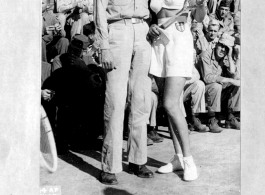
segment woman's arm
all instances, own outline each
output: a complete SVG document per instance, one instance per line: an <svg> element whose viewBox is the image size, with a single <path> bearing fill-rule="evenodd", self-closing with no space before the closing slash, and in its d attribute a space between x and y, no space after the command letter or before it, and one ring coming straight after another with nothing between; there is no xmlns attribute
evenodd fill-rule
<svg viewBox="0 0 265 195"><path fill-rule="evenodd" d="M207 13L207 4L208 0L196 0L196 3L197 5L194 17L195 20L200 23L204 20L204 18Z"/></svg>

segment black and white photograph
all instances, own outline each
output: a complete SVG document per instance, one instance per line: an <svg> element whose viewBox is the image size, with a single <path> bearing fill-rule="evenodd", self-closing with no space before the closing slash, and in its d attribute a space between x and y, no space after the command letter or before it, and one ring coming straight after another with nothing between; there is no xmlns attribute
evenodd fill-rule
<svg viewBox="0 0 265 195"><path fill-rule="evenodd" d="M0 194L7 195L158 195L228 195L263 194L262 176L264 160L263 124L264 120L263 105L265 95L260 78L264 68L255 65L263 62L263 54L258 55L255 51L261 43L254 35L265 30L260 17L248 15L257 9L249 10L242 0L43 0L26 2L11 2L3 8L14 7L13 12L8 14L2 13L1 45L1 58L0 84L2 91L0 113L0 167L3 171L0 177ZM256 2L255 8L262 7L263 3ZM251 24L251 19L258 24L258 28ZM241 25L247 23L241 30Z"/></svg>

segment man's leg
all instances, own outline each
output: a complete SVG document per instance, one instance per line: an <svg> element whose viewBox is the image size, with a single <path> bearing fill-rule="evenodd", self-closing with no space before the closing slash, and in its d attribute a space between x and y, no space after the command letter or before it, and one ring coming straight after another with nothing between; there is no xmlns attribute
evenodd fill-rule
<svg viewBox="0 0 265 195"><path fill-rule="evenodd" d="M150 64L151 49L151 45L147 42L146 37L149 29L147 23L141 23L139 24L134 24L134 40L135 38L134 47L134 54L131 67L129 79L129 96L131 104L131 111L129 117L129 126L130 134L128 142L129 150L128 158L129 162L140 165L147 163L147 149L146 145L147 135L147 129L146 125L149 118L149 114L151 106L151 79L148 75Z"/></svg>
<svg viewBox="0 0 265 195"><path fill-rule="evenodd" d="M240 110L241 97L240 96L240 87L236 86L230 86L224 89L223 90L221 100L223 101L227 100L227 115L226 124L226 128L239 129L240 129L240 123L238 119L232 114L235 112L239 112Z"/></svg>
<svg viewBox="0 0 265 195"><path fill-rule="evenodd" d="M190 123L190 127L194 127L192 128L197 131L204 132L209 131L209 130L206 126L201 124L200 120L196 117L199 113L201 113L205 112L205 87L204 83L200 80L199 80L189 85L184 87L184 96L183 100L185 101L191 97L191 111L188 115L190 119L191 125Z"/></svg>
<svg viewBox="0 0 265 195"><path fill-rule="evenodd" d="M158 143L163 141L163 138L158 135L156 129L156 115L158 103L158 99L157 95L153 92L151 92L151 110L149 120L149 124L147 130L147 134L148 138L152 140L153 142Z"/></svg>
<svg viewBox="0 0 265 195"><path fill-rule="evenodd" d="M157 95L153 92L151 92L151 108L149 122L150 120L149 124L150 126L155 127L156 125L156 113L158 104L158 100Z"/></svg>
<svg viewBox="0 0 265 195"><path fill-rule="evenodd" d="M129 118L129 123L128 125L130 133L128 141L128 151L129 169L129 173L133 173L140 177L148 178L153 177L153 173L144 166L147 161L147 124L149 117L151 106L151 79L148 74L150 66L151 58L151 47L150 43L145 39L149 29L148 25L144 22L145 23L133 24L134 34L134 50L133 48L134 55L133 55L129 78L129 97L131 104Z"/></svg>
<svg viewBox="0 0 265 195"><path fill-rule="evenodd" d="M58 55L60 55L66 53L67 53L68 48L69 44L69 40L63 37L61 38L60 38L58 42L57 42L55 46L58 53Z"/></svg>
<svg viewBox="0 0 265 195"><path fill-rule="evenodd" d="M215 112L220 112L221 108L221 101L222 85L217 83L214 83L206 85L205 89L205 93L207 105L208 111L209 120L208 124L211 132L218 133L222 131L222 128L218 126L218 121L215 117Z"/></svg>
<svg viewBox="0 0 265 195"><path fill-rule="evenodd" d="M133 29L131 24L125 24L113 23L109 25L109 32L110 50L113 56L113 62L116 68L113 70L107 73L106 89L106 93L104 109L104 118L105 130L102 151L102 168L103 172L112 173L118 173L122 171L122 156L123 134L123 125L125 105L126 101L127 89L127 85L129 72L133 50L133 42L134 36Z"/></svg>
<svg viewBox="0 0 265 195"><path fill-rule="evenodd" d="M54 37L54 38L51 43L48 44L47 49L47 59L49 63L52 59L53 59L58 55L60 55L66 53L67 53L68 48L69 44L69 43L68 39L67 39L63 37Z"/></svg>

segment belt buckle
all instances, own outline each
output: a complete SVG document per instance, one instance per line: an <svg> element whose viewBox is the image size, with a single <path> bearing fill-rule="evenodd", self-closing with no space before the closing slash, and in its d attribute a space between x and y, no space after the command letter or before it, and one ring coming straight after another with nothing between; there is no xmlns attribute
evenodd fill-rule
<svg viewBox="0 0 265 195"><path fill-rule="evenodd" d="M142 23L143 20L141 19L135 18L131 18L132 24L135 24Z"/></svg>

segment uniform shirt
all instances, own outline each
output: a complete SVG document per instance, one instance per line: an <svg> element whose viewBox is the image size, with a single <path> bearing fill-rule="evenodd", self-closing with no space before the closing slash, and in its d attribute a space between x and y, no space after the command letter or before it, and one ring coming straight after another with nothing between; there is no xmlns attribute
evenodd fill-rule
<svg viewBox="0 0 265 195"><path fill-rule="evenodd" d="M201 54L204 51L208 51L213 52L211 51L215 48L217 41L218 43L219 38L216 37L215 39L209 42L205 36L201 36L203 37L199 37L196 42L195 47L197 55Z"/></svg>
<svg viewBox="0 0 265 195"><path fill-rule="evenodd" d="M199 58L197 65L197 67L200 72L202 80L206 83L205 84L217 83L221 83L224 78L225 78L223 75L223 69L229 66L225 63L229 63L224 59L222 59L218 62L215 58L215 53L214 55L215 50L214 50L211 52L207 51L202 53Z"/></svg>
<svg viewBox="0 0 265 195"><path fill-rule="evenodd" d="M217 14L210 14L210 18L211 18L215 19L219 21L221 27L219 31L219 32L223 33L226 32L231 35L234 33L234 21L233 17L229 13L223 20L220 16L217 10L216 13Z"/></svg>
<svg viewBox="0 0 265 195"><path fill-rule="evenodd" d="M100 48L103 49L109 49L108 32L108 22L117 20L135 18L145 19L149 18L148 0L97 0L94 5L94 19L99 35L101 41L100 44Z"/></svg>

